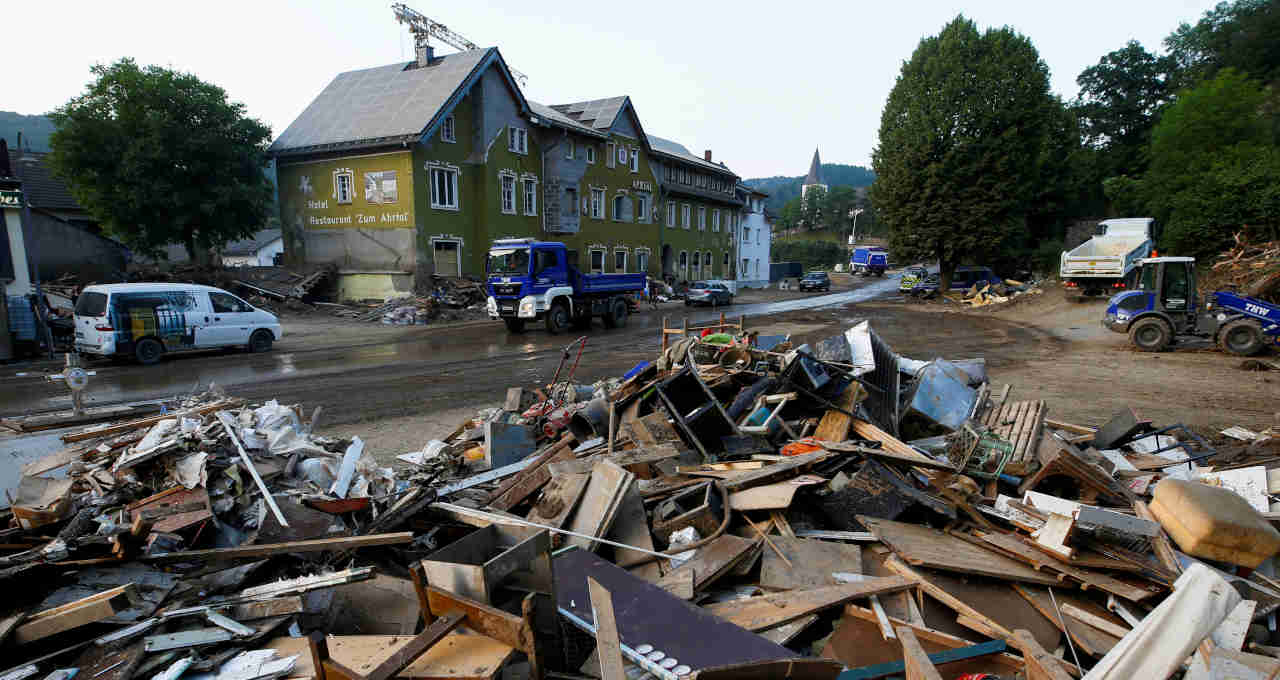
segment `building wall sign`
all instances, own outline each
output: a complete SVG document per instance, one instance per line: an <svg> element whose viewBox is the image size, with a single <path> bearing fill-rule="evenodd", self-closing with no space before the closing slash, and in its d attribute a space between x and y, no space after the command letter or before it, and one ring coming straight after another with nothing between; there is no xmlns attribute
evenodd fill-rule
<svg viewBox="0 0 1280 680"><path fill-rule="evenodd" d="M0 190L0 208L21 208L23 204L23 195L21 190Z"/></svg>

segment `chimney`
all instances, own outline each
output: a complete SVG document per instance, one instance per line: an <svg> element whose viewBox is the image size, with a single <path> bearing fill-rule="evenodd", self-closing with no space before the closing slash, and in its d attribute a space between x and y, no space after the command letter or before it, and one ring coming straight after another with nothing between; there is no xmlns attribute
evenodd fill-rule
<svg viewBox="0 0 1280 680"><path fill-rule="evenodd" d="M704 151L704 158L706 162L712 162L712 150L708 149Z"/></svg>
<svg viewBox="0 0 1280 680"><path fill-rule="evenodd" d="M416 67L425 67L429 65L434 56L434 50L425 40L415 45L416 63Z"/></svg>

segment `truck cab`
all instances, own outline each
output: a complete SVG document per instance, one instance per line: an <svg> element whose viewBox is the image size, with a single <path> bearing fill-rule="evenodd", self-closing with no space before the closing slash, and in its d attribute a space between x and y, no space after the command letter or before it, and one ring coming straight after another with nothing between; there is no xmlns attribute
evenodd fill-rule
<svg viewBox="0 0 1280 680"><path fill-rule="evenodd" d="M599 316L608 328L623 326L631 308L628 296L643 291L646 283L645 273L584 274L577 267L572 254L563 243L523 238L494 240L486 260L488 298L487 305L490 318L503 320L511 332L522 332L529 321L545 320L549 332L558 333L567 329L571 323L588 324L592 317Z"/></svg>
<svg viewBox="0 0 1280 680"><path fill-rule="evenodd" d="M866 276L870 275L883 276L888 267L886 249L878 246L857 247L851 256L850 263L852 272Z"/></svg>

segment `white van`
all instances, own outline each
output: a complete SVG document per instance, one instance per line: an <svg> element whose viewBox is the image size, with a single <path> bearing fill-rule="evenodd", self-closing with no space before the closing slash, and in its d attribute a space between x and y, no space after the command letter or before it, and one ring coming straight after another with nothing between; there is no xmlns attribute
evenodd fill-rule
<svg viewBox="0 0 1280 680"><path fill-rule="evenodd" d="M218 288L203 285L162 283L125 283L87 286L79 295L75 309L75 349L80 353L107 356L131 356L144 365L156 363L167 352L201 350L224 347L242 347L255 352L268 351L274 342L282 337L282 327L274 314L256 308L234 295Z"/></svg>

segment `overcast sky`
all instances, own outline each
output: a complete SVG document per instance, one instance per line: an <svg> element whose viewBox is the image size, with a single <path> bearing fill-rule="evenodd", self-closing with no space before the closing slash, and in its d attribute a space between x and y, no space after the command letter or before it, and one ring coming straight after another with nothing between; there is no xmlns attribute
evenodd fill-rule
<svg viewBox="0 0 1280 680"><path fill-rule="evenodd" d="M741 176L804 175L815 145L826 162L869 165L881 111L901 66L923 36L935 34L956 14L963 13L983 27L1009 25L1030 37L1050 69L1053 90L1069 99L1076 94L1075 76L1106 53L1135 38L1152 50L1182 21L1195 22L1215 0L1077 0L1070 2L1011 0L850 2L657 0L643 3L476 0L449 3L412 0L406 3L482 46L497 45L510 65L529 76L526 97L551 104L630 94L647 132L677 140L699 155L706 148ZM37 2L26 0L5 11L7 67L0 109L44 113L84 90L90 65L126 56L191 72L222 87L279 135L336 73L411 59L413 43L405 28L395 22L389 3L361 0L174 2Z"/></svg>

